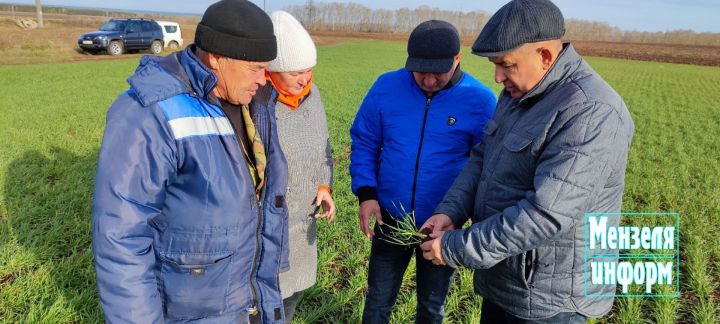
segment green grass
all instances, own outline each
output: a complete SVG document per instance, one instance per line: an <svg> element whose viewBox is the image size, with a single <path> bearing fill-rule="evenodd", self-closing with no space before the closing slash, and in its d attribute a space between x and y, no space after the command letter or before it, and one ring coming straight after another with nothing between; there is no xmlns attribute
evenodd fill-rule
<svg viewBox="0 0 720 324"><path fill-rule="evenodd" d="M128 87L124 80L134 71L137 59L116 61L0 67L0 210L0 323L75 323L98 322L103 318L98 304L90 246L90 204L97 153L103 132L105 111L117 95ZM720 68L589 58L589 62L624 98L635 120L636 132L628 166L623 210L628 211L676 211L681 213L681 299L618 299L612 313L597 322L683 322L716 323L720 314L720 235L715 234L720 222L720 108ZM339 211L338 220L331 225L319 223L319 282L302 297L295 323L338 322L359 322L366 292L367 260L370 245L357 226L357 202L349 190L348 157L350 146L348 130L364 94L379 74L402 66L405 58L404 44L397 42L354 41L320 48L316 78L325 102L336 163L335 196ZM468 270L458 271L447 304L448 322L475 323L479 322L481 299L472 293L472 275ZM412 265L404 282L392 319L396 323L410 322L414 315L415 301ZM492 82L492 66L484 59L471 55L466 48L462 67L498 92L499 87Z"/></svg>

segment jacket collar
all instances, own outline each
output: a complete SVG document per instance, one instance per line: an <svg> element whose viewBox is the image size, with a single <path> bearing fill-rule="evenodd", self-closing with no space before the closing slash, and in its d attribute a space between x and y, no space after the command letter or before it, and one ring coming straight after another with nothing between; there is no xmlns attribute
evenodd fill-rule
<svg viewBox="0 0 720 324"><path fill-rule="evenodd" d="M263 86L259 87L255 95L252 100L250 105L251 109L256 109L260 107L270 107L275 105L278 99L279 94L277 90L276 90L269 81Z"/></svg>
<svg viewBox="0 0 720 324"><path fill-rule="evenodd" d="M210 69L203 64L195 54L195 46L194 44L187 47L182 53L180 62L185 71L186 74L189 78L190 83L194 92L200 95L204 98L208 98L217 84L217 78Z"/></svg>
<svg viewBox="0 0 720 324"><path fill-rule="evenodd" d="M464 74L461 68L461 64L458 64L451 78L448 82L443 88L429 96L422 90L415 80L413 72L405 70L409 73L411 81L420 92L426 95L426 97L431 98L446 90L450 89L458 83L460 82Z"/></svg>
<svg viewBox="0 0 720 324"><path fill-rule="evenodd" d="M538 84L517 101L520 107L529 108L535 103L543 97L543 95L553 89L556 85L564 82L582 63L582 59L570 43L564 43L563 48L555 62Z"/></svg>
<svg viewBox="0 0 720 324"><path fill-rule="evenodd" d="M458 64L450 80L442 90L440 91L449 89L458 83L459 83L463 75L463 72L461 68L460 64Z"/></svg>
<svg viewBox="0 0 720 324"><path fill-rule="evenodd" d="M197 57L193 51L196 46L190 45L185 50L171 54L165 57L144 56L135 72L127 81L143 106L148 106L176 95L186 93L201 97L207 100L212 98L212 92L218 80L214 75Z"/></svg>

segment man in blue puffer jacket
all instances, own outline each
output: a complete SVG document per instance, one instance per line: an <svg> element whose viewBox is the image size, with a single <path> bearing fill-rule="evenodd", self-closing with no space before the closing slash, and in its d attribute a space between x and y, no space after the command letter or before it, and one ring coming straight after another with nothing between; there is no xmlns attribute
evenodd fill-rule
<svg viewBox="0 0 720 324"><path fill-rule="evenodd" d="M283 323L283 310L277 274L287 268L287 212L284 197L287 184L287 164L279 146L273 110L252 110L247 106L258 87L265 84L264 70L277 53L271 20L261 9L246 0L223 0L209 7L197 28L194 46L162 58L144 57L134 75L129 78L130 89L118 97L107 113L107 125L99 157L93 204L93 247L101 305L107 322L152 323L168 322L241 323L253 322Z"/></svg>
<svg viewBox="0 0 720 324"><path fill-rule="evenodd" d="M459 65L461 55L459 37L455 27L444 21L431 20L418 25L411 34L408 43L408 57L405 68L381 75L364 99L350 131L352 146L350 169L353 191L360 200L360 226L365 235L373 238L369 265L368 284L369 288L363 315L363 323L387 323L411 255L416 254L417 276L417 323L442 323L443 307L453 272L449 267L434 265L423 258L417 246L397 246L383 240L391 230L382 223L392 224L404 213L400 210L414 211L415 223L421 226L431 214L463 167L473 146L482 141L482 128L493 115L496 102L495 95L470 75L462 72ZM375 230L370 230L369 220L372 215L377 219Z"/></svg>

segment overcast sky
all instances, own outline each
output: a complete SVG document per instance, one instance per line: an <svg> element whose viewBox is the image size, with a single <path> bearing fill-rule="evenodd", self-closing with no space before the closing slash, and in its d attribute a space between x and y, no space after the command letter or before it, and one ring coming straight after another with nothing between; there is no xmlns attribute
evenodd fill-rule
<svg viewBox="0 0 720 324"><path fill-rule="evenodd" d="M554 0L566 18L582 19L605 22L625 30L664 31L678 29L692 29L698 32L720 32L720 0ZM80 0L42 0L43 5L75 6L82 7L158 11L200 14L215 0L176 1L164 0L106 0L102 1ZM396 9L403 7L413 8L423 5L444 9L465 11L482 10L492 14L504 4L506 0L357 0L353 1L372 8ZM307 0L252 0L262 8L264 2L268 11L278 10L290 5L304 4ZM10 2L34 4L34 0L0 0L0 2ZM319 1L314 2L352 2L343 0L329 1Z"/></svg>

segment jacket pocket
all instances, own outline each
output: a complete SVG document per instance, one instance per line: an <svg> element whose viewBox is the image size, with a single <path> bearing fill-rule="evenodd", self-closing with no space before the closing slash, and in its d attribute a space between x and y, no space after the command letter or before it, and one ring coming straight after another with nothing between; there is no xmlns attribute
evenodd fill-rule
<svg viewBox="0 0 720 324"><path fill-rule="evenodd" d="M534 138L510 132L502 140L499 156L495 165L493 176L494 179L506 185L523 191L532 188L536 164L535 158L531 152L531 148Z"/></svg>
<svg viewBox="0 0 720 324"><path fill-rule="evenodd" d="M532 141L532 139L511 132L507 135L503 141L503 146L510 151L516 153L521 151L525 149Z"/></svg>
<svg viewBox="0 0 720 324"><path fill-rule="evenodd" d="M220 315L225 311L227 290L229 285L233 256L233 252L229 251L199 253L173 252L159 253L162 263L160 272L166 317L173 319L194 319Z"/></svg>
<svg viewBox="0 0 720 324"><path fill-rule="evenodd" d="M525 283L528 288L532 287L532 280L534 275L535 269L535 264L536 254L535 250L531 250L523 253L523 258L521 263L522 267L521 267L524 271L524 275L523 280L524 278Z"/></svg>
<svg viewBox="0 0 720 324"><path fill-rule="evenodd" d="M490 136L494 134L498 127L498 124L492 119L490 119L484 127L483 130L484 135L486 136Z"/></svg>

